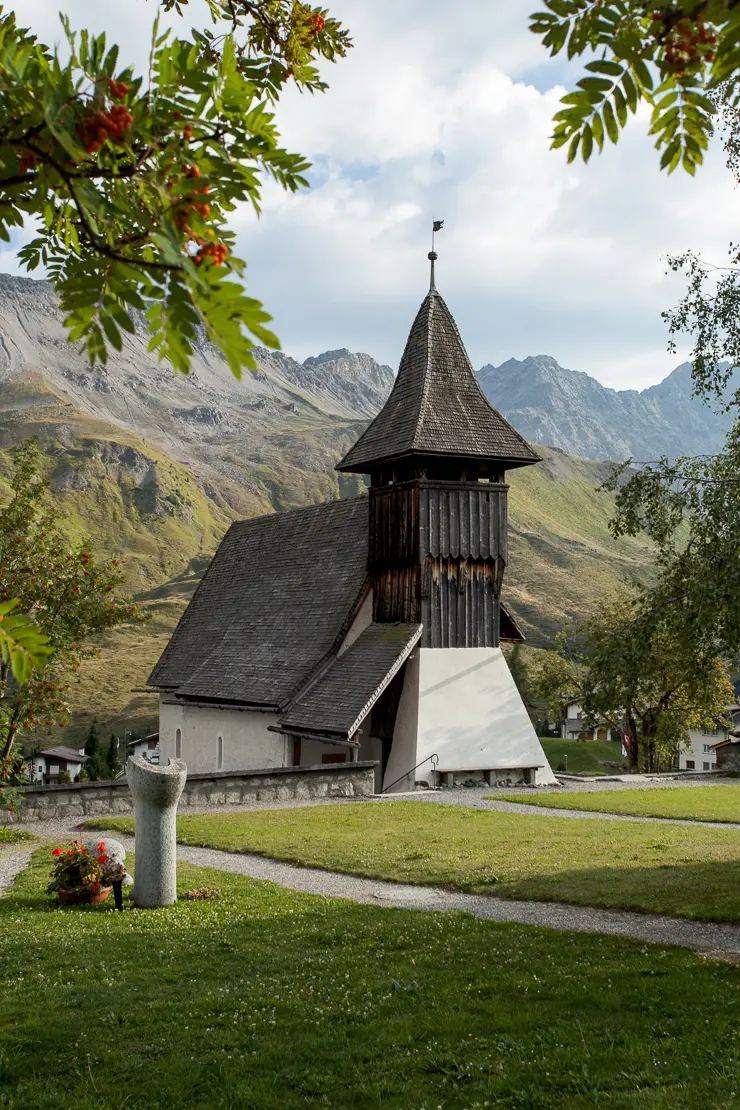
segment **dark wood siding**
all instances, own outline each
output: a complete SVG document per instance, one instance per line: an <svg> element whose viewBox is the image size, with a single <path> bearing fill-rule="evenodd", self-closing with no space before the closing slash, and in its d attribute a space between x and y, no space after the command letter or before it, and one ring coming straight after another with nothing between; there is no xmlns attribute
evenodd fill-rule
<svg viewBox="0 0 740 1110"><path fill-rule="evenodd" d="M439 484L419 483L419 550L421 556L449 556L478 559L502 559L506 563L507 551L507 485L483 483L458 484L452 483Z"/></svg>
<svg viewBox="0 0 740 1110"><path fill-rule="evenodd" d="M433 482L423 479L370 489L369 569L374 589L374 621L381 622L424 623L422 645L429 647L490 647L499 645L499 597L507 554L507 486L502 483Z"/></svg>
<svg viewBox="0 0 740 1110"><path fill-rule="evenodd" d="M370 524L369 529L369 569L412 566L419 563L418 524L419 489L417 483L403 483L369 491Z"/></svg>

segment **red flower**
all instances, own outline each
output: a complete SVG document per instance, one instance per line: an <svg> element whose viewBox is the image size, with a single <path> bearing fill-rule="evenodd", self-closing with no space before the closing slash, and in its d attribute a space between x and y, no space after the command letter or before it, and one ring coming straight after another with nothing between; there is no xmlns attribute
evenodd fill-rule
<svg viewBox="0 0 740 1110"><path fill-rule="evenodd" d="M63 850L61 847L57 847L52 850L52 853L51 853L53 857L57 857L63 854Z"/></svg>
<svg viewBox="0 0 740 1110"><path fill-rule="evenodd" d="M102 840L101 841L97 843L96 847L100 850L104 851L105 849L105 842L106 841Z"/></svg>
<svg viewBox="0 0 740 1110"><path fill-rule="evenodd" d="M102 864L106 863L109 859L110 858L107 854L103 853L98 855L98 861L101 865Z"/></svg>

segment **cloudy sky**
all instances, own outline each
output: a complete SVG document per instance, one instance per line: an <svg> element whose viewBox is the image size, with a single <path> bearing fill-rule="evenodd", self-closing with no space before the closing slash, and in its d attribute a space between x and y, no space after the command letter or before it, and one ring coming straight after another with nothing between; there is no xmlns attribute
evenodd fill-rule
<svg viewBox="0 0 740 1110"><path fill-rule="evenodd" d="M287 96L277 113L287 145L313 160L312 189L296 197L268 187L261 220L239 214L240 253L249 261L249 290L271 310L285 351L301 359L323 350L347 346L397 366L411 321L426 291L431 220L446 220L438 242L438 286L456 317L474 365L547 353L567 367L588 372L612 388L642 388L663 378L678 361L666 351L667 335L660 313L680 296L682 279L666 275L666 255L691 247L713 262L724 262L739 198L717 149L697 177L660 174L645 124L633 121L622 141L588 165L566 166L564 154L549 150L550 120L570 75L558 60L550 60L527 28L530 0L324 0L353 33L355 47L346 60L326 69L331 89L321 97ZM123 58L137 62L145 56L155 0L130 0L114 5L98 0L66 0L73 26L106 31L121 44ZM58 0L22 0L22 19L50 41L58 39ZM17 270L12 252L3 251L0 269Z"/></svg>

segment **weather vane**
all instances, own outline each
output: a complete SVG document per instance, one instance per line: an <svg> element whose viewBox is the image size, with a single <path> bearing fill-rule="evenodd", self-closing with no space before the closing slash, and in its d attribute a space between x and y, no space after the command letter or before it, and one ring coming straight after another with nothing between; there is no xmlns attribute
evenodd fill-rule
<svg viewBox="0 0 740 1110"><path fill-rule="evenodd" d="M433 220L432 243L432 252L434 252L435 246L435 234L443 228L444 224L444 220Z"/></svg>
<svg viewBox="0 0 740 1110"><path fill-rule="evenodd" d="M428 256L431 263L430 292L436 292L435 279L435 262L438 257L434 249L435 243L435 234L442 229L444 225L444 220L433 220L432 241L432 249Z"/></svg>

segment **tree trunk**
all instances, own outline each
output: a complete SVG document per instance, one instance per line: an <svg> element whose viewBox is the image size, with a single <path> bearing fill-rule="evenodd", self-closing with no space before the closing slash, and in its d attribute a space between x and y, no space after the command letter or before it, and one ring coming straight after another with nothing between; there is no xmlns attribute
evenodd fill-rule
<svg viewBox="0 0 740 1110"><path fill-rule="evenodd" d="M639 773L638 758L639 760L639 749L638 745L636 721L629 707L625 714L630 742L628 748L629 773Z"/></svg>
<svg viewBox="0 0 740 1110"><path fill-rule="evenodd" d="M2 758L6 758L11 754L17 735L15 731L10 729L15 720L16 713L7 720L7 733L2 743ZM0 662L0 687L5 693L0 696L0 706L7 693L7 685L10 678L10 664L6 662Z"/></svg>

